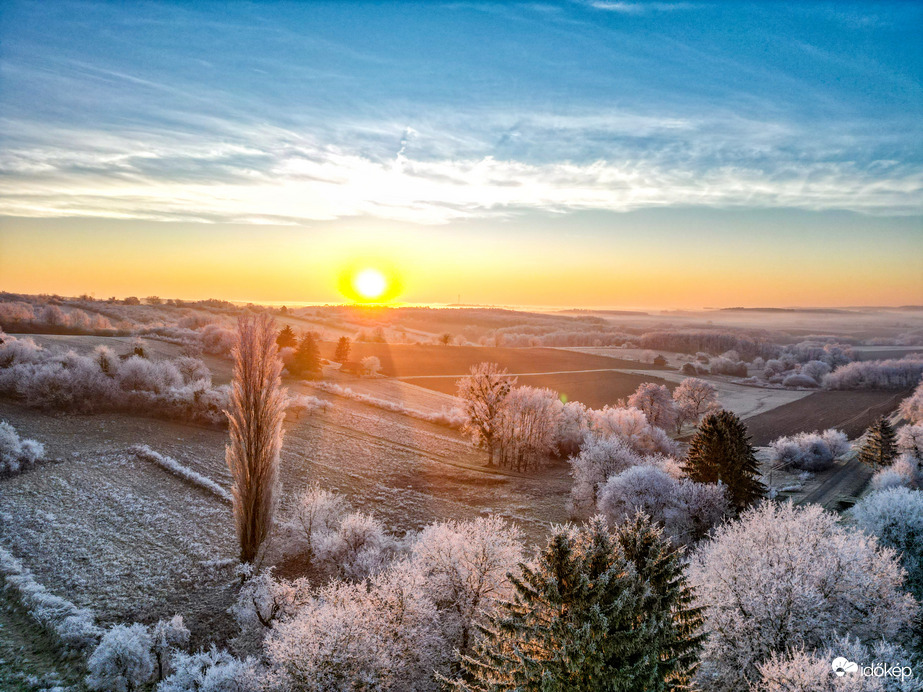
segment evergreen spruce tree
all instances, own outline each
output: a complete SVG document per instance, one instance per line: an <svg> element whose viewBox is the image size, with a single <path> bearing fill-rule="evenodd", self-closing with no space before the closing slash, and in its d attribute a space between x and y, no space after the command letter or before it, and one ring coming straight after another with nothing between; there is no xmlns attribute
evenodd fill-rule
<svg viewBox="0 0 923 692"><path fill-rule="evenodd" d="M335 351L334 357L334 361L342 364L348 360L351 346L349 338L345 336L339 338Z"/></svg>
<svg viewBox="0 0 923 692"><path fill-rule="evenodd" d="M317 343L313 334L309 332L303 335L301 340L295 352L292 366L293 374L297 376L308 377L320 372L320 361Z"/></svg>
<svg viewBox="0 0 923 692"><path fill-rule="evenodd" d="M683 468L691 480L704 483L723 483L727 488L729 501L738 512L753 503L766 493L766 488L759 479L759 469L746 427L736 415L725 410L704 417L690 445Z"/></svg>
<svg viewBox="0 0 923 692"><path fill-rule="evenodd" d="M697 628L702 616L687 604L691 596L682 576L680 561L645 517L620 534L611 534L600 517L579 528L559 528L533 564L521 566L522 578L511 577L516 591L513 602L501 604L497 613L490 617L472 656L462 659L463 678L449 683L452 688L465 691L540 690L544 692L645 690L651 692L685 689L683 681L692 673L700 641Z"/></svg>
<svg viewBox="0 0 923 692"><path fill-rule="evenodd" d="M889 465L897 455L895 436L895 432L888 420L884 417L881 417L871 425L866 432L864 441L859 451L859 460L873 468L879 468Z"/></svg>
<svg viewBox="0 0 923 692"><path fill-rule="evenodd" d="M277 337L276 342L279 348L295 347L297 344L297 339L295 333L289 325L285 325L280 331Z"/></svg>
<svg viewBox="0 0 923 692"><path fill-rule="evenodd" d="M638 575L649 589L641 605L642 612L656 621L655 636L650 645L660 652L656 681L663 681L663 686L650 689L678 691L690 689L705 637L702 629L704 622L704 608L694 605L694 593L685 575L681 550L672 545L659 526L653 524L647 516L639 512L634 518L623 523L615 531L616 538L624 556L633 564Z"/></svg>

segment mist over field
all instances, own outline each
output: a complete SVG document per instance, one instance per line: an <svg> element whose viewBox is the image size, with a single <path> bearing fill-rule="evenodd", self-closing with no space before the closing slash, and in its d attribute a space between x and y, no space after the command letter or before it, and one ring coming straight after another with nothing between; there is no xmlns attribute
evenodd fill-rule
<svg viewBox="0 0 923 692"><path fill-rule="evenodd" d="M879 692L923 690L923 43L923 8L911 3L500 2L132 3L14 0L0 11L0 690L22 692L289 692L366 691Z"/></svg>

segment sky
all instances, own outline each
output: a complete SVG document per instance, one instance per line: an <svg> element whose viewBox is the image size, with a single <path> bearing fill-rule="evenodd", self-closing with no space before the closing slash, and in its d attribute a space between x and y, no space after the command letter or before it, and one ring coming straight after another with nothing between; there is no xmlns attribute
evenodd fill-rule
<svg viewBox="0 0 923 692"><path fill-rule="evenodd" d="M8 2L0 7L0 291L225 299L260 302L340 302L344 278L371 266L391 283L388 296L403 302L628 307L923 305L923 3L890 3L490 2Z"/></svg>

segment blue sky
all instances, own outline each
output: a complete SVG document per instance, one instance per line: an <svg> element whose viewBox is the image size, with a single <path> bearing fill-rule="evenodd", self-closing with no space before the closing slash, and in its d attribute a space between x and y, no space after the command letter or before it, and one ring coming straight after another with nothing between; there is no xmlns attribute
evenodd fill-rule
<svg viewBox="0 0 923 692"><path fill-rule="evenodd" d="M156 224L182 224L195 236L197 224L234 224L269 233L288 227L375 244L376 228L392 245L404 229L455 238L500 234L512 244L549 236L591 252L647 250L652 242L695 244L682 229L708 227L707 242L717 246L753 236L741 257L764 246L767 234L812 248L839 245L830 263L893 251L893 275L893 290L896 301L923 300L923 5L900 3L565 2L560 4L455 2L407 3L91 3L63 2L6 3L0 15L0 215L0 249L28 251L30 238L78 234L92 242L92 220L115 220L156 242ZM665 214L676 222L675 232L654 221ZM785 230L797 217L798 239ZM438 300L418 285L419 299Z"/></svg>

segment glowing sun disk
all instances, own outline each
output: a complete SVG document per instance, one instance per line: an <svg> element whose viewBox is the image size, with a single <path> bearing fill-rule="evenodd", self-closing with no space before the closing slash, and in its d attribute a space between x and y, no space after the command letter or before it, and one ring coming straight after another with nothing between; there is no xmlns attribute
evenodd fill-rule
<svg viewBox="0 0 923 692"><path fill-rule="evenodd" d="M378 270L369 268L361 271L355 276L353 284L357 292L363 297L367 299L372 299L381 297L387 288L387 281L384 275Z"/></svg>

